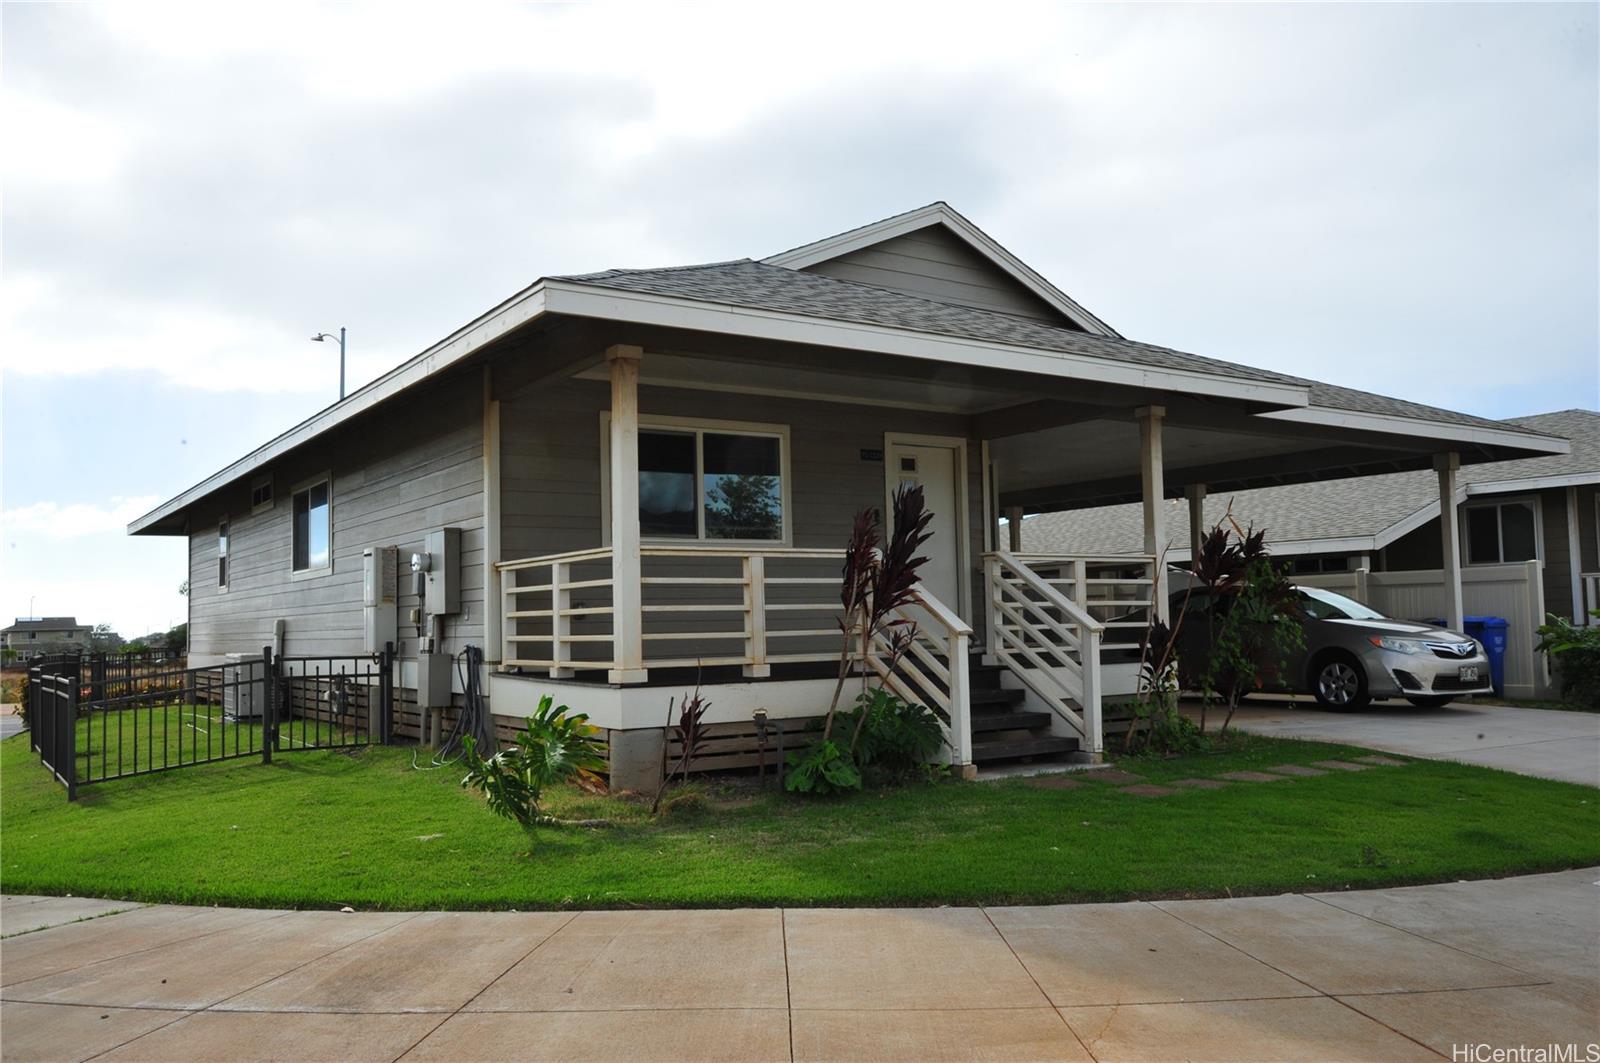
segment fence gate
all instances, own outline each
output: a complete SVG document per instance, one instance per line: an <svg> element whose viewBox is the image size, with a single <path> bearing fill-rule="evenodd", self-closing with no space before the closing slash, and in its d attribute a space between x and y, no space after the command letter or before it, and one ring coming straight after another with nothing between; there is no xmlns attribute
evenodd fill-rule
<svg viewBox="0 0 1600 1063"><path fill-rule="evenodd" d="M276 657L268 647L260 656L202 668L143 669L127 673L87 667L83 660L54 660L30 665L27 699L30 743L73 800L82 786L214 762L255 757L269 764L275 753L388 744L393 729L392 651L363 656Z"/></svg>

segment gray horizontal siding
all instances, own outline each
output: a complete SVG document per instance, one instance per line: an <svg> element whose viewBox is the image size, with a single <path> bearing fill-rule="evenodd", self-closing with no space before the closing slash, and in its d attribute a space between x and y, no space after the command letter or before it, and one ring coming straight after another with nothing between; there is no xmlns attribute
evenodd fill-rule
<svg viewBox="0 0 1600 1063"><path fill-rule="evenodd" d="M944 302L1023 317L1058 326L1077 327L1056 310L943 227L932 226L812 266L806 271Z"/></svg>
<svg viewBox="0 0 1600 1063"><path fill-rule="evenodd" d="M739 395L648 386L641 389L641 416L662 416L784 425L789 428L793 546L804 548L843 548L856 511L865 506L883 507L885 492L883 463L861 460L861 450L883 450L885 432L967 437L967 418L958 415L750 395ZM601 546L601 412L609 407L609 386L603 382L569 381L537 386L502 396L502 555L509 560ZM968 439L969 546L974 573L971 601L981 601L982 497L978 443ZM657 602L697 600L692 592L656 590ZM673 619L657 615L646 630L672 630ZM583 605L607 605L605 593L585 592ZM705 588L699 600L719 600L728 588ZM653 652L682 653L682 645L653 647Z"/></svg>
<svg viewBox="0 0 1600 1063"><path fill-rule="evenodd" d="M374 424L359 423L274 466L274 506L261 514L250 514L248 483L217 494L190 511L190 640L194 654L254 653L270 643L275 619L286 620L285 651L290 654L353 654L362 651L361 553L368 546L398 546L403 559L422 547L426 532L445 526L462 527L461 589L462 613L446 621L446 648L454 653L468 643L482 644L484 626L481 385L476 377L462 377L403 404ZM325 575L295 580L291 573L292 487L325 471L332 472L332 569ZM225 514L230 518L230 581L226 591L218 590L216 576L216 523ZM401 623L401 652L415 652L416 629ZM402 619L418 600L403 592L400 603Z"/></svg>

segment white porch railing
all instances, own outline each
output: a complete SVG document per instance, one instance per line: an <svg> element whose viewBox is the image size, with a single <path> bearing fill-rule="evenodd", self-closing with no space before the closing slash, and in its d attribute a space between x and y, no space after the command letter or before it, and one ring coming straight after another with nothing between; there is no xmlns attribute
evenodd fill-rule
<svg viewBox="0 0 1600 1063"><path fill-rule="evenodd" d="M1592 611L1600 608L1600 572L1580 573L1583 599L1580 612L1585 625L1600 625L1600 619L1592 615Z"/></svg>
<svg viewBox="0 0 1600 1063"><path fill-rule="evenodd" d="M911 641L892 670L889 664L893 652L892 633L877 632L867 660L870 667L888 687L909 703L923 704L935 709L944 721L953 764L972 764L972 738L969 671L971 627L919 583L915 592L915 606L895 610L895 619L916 625L917 638Z"/></svg>
<svg viewBox="0 0 1600 1063"><path fill-rule="evenodd" d="M749 677L768 677L774 664L837 661L841 651L839 587L843 550L813 549L673 547L641 547L640 614L642 661L619 660L612 550L608 547L497 563L503 597L503 668L546 671L552 678L572 677L577 671L605 671L613 682L642 675L649 669L737 666ZM945 721L955 764L972 762L968 659L972 629L946 605L918 587L915 606L902 610L899 618L917 622L918 637L890 672L890 643L881 635L853 655L901 696L936 710Z"/></svg>
<svg viewBox="0 0 1600 1063"><path fill-rule="evenodd" d="M1078 734L1085 750L1094 754L1103 751L1101 653L1109 628L1134 645L1147 623L1155 577L1154 557L1068 557L998 551L984 555L989 649L991 656L1043 701Z"/></svg>
<svg viewBox="0 0 1600 1063"><path fill-rule="evenodd" d="M575 671L737 665L749 676L768 676L772 663L837 660L838 571L844 551L824 550L647 546L641 549L642 661L619 661L613 623L616 599L610 547L498 563L502 575L504 666L549 670L552 677L570 677Z"/></svg>

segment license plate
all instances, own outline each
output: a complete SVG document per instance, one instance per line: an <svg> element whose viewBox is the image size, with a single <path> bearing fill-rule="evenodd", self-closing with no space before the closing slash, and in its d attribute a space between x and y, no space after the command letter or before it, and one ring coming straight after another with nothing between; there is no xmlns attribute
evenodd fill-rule
<svg viewBox="0 0 1600 1063"><path fill-rule="evenodd" d="M1480 669L1476 666L1465 666L1460 668L1458 677L1461 682L1478 682L1480 679Z"/></svg>

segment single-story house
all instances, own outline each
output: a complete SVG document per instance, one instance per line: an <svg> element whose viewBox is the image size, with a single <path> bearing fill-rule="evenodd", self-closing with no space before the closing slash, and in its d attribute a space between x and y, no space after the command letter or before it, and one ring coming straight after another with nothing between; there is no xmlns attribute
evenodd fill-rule
<svg viewBox="0 0 1600 1063"><path fill-rule="evenodd" d="M483 646L489 707L501 719L527 715L543 693L584 712L606 733L614 783L637 785L658 770L669 698L702 683L727 764L750 762L754 714L792 726L826 710L842 641L836 626L840 558L856 510L884 505L899 484L920 483L936 518L914 618L920 638L891 674L883 645L852 646L853 664L941 713L957 767L1018 755L1098 755L1104 702L1132 691L1134 663L1105 648L1108 623L1143 626L1129 611L1164 605L1165 570L1156 559L1168 483L1270 484L1286 474L1312 479L1435 467L1450 492L1462 466L1566 452L1567 443L1543 432L1129 340L942 202L762 258L542 278L394 369L132 522L129 533L188 538L190 663L201 665L274 647L288 654L364 653L395 642L398 685L425 707L460 699L460 680L436 656ZM1132 554L1108 558L1068 547L1051 557L1018 558L997 536L1002 511L1142 500L1148 542Z"/></svg>
<svg viewBox="0 0 1600 1063"><path fill-rule="evenodd" d="M0 630L0 648L11 651L14 656L23 658L42 653L74 652L87 649L90 641L91 627L78 624L75 616L61 617L17 618L13 624Z"/></svg>
<svg viewBox="0 0 1600 1063"><path fill-rule="evenodd" d="M1600 602L1600 411L1574 409L1510 419L1504 423L1570 440L1570 452L1462 467L1454 492L1459 560L1466 581L1467 613L1501 615L1513 624L1509 637L1519 660L1512 665L1514 693L1530 697L1544 693L1549 674L1532 656L1533 631L1549 612L1588 624ZM1440 614L1439 595L1420 592L1443 585L1439 484L1431 472L1413 471L1232 490L1229 485L1191 485L1187 498L1168 501L1166 555L1171 564L1188 565L1194 536L1231 514L1240 525L1266 530L1272 553L1288 558L1298 579L1354 592L1358 579L1369 603L1381 607L1389 601L1428 620ZM1022 551L1048 554L1070 543L1075 550L1117 553L1143 546L1143 519L1137 504L1088 508L1028 517L1019 524Z"/></svg>

